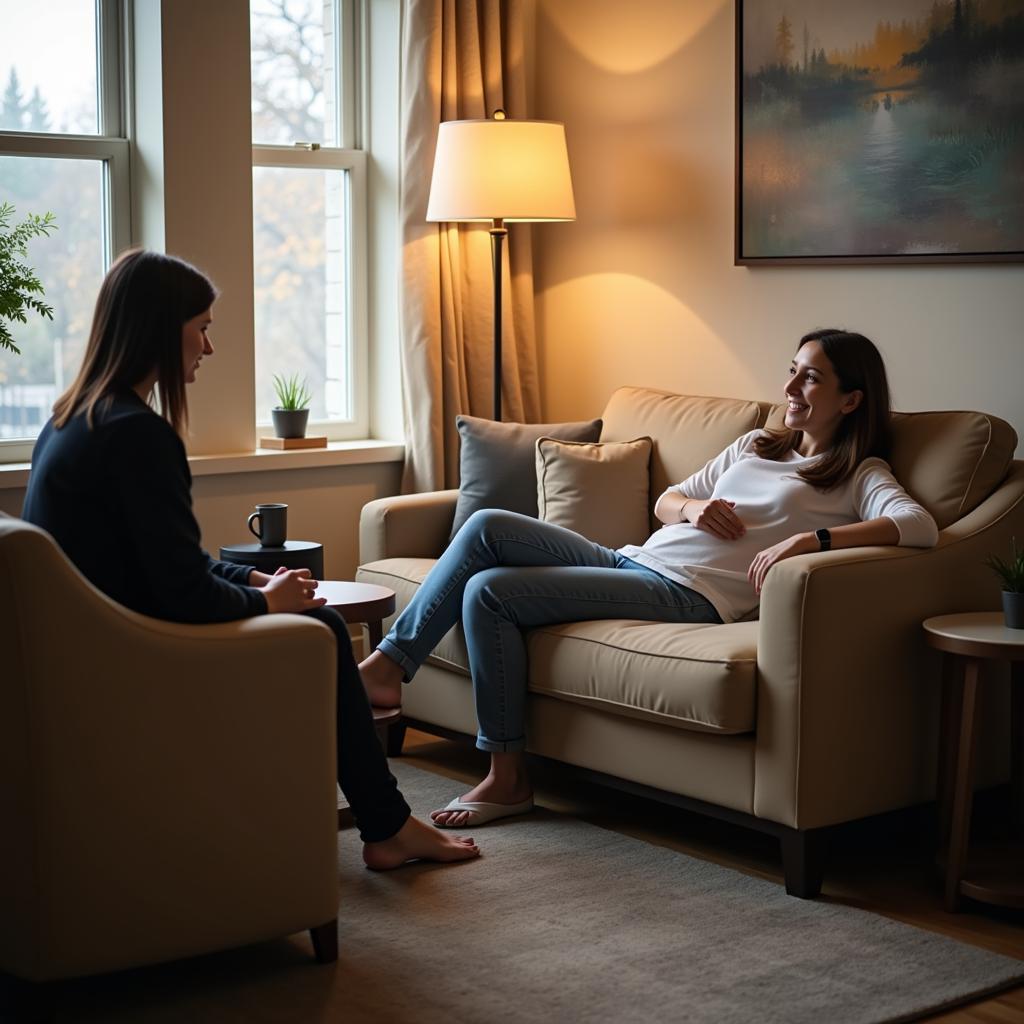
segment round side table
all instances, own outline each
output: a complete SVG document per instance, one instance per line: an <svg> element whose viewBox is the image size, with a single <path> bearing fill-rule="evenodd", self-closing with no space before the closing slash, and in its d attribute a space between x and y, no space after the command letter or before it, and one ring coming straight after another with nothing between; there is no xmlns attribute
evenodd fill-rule
<svg viewBox="0 0 1024 1024"><path fill-rule="evenodd" d="M938 775L938 793L943 841L949 840L945 872L945 904L948 912L959 910L961 896L993 904L1024 909L1024 848L1018 843L984 866L969 869L968 850L973 793L973 775L976 740L976 700L982 660L1001 660L1011 662L1011 779L1012 821L1017 837L1024 833L1024 631L1006 628L1002 612L952 614L930 618L923 623L928 644L944 653L942 713Z"/></svg>
<svg viewBox="0 0 1024 1024"><path fill-rule="evenodd" d="M252 566L259 571L272 575L282 566L288 569L308 568L314 579L321 579L324 571L323 554L323 547L320 543L296 540L287 542L282 546L264 546L258 543L247 543L220 547L219 557L221 561Z"/></svg>
<svg viewBox="0 0 1024 1024"><path fill-rule="evenodd" d="M326 599L327 606L336 609L347 623L363 623L367 626L370 648L374 649L383 637L382 621L396 610L396 593L388 588L378 585L344 581L322 580L317 587L315 596Z"/></svg>

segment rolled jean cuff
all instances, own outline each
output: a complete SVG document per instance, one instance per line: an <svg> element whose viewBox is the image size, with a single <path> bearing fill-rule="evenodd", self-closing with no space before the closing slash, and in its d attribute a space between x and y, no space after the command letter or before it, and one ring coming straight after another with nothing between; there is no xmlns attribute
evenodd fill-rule
<svg viewBox="0 0 1024 1024"><path fill-rule="evenodd" d="M520 752L526 750L526 741L525 737L516 740L502 741L496 741L490 740L479 733L476 742L476 748L490 753L501 752Z"/></svg>
<svg viewBox="0 0 1024 1024"><path fill-rule="evenodd" d="M405 653L386 637L379 642L377 649L382 651L388 657L402 668L404 673L404 682L408 682L412 679L419 667L416 663L409 658Z"/></svg>

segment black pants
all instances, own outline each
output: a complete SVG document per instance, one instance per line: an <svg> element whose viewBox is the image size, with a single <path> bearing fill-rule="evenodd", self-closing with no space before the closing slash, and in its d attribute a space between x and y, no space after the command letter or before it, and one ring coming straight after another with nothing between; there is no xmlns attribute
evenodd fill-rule
<svg viewBox="0 0 1024 1024"><path fill-rule="evenodd" d="M337 776L339 784L351 808L362 840L368 842L384 840L396 834L410 816L411 811L399 790L396 779L390 772L384 751L376 736L371 709L354 658L347 626L338 612L328 608L318 608L305 613L331 627L337 641Z"/></svg>

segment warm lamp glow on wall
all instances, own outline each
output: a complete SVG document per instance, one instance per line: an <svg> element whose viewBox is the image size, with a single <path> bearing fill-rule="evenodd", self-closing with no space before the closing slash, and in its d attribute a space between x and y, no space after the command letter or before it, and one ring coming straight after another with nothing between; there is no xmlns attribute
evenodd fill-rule
<svg viewBox="0 0 1024 1024"><path fill-rule="evenodd" d="M489 119L444 122L440 125L426 218L430 222L490 222L494 300L494 419L501 420L501 290L502 246L507 233L504 222L574 221L575 207L563 124L556 122L508 119L500 109Z"/></svg>

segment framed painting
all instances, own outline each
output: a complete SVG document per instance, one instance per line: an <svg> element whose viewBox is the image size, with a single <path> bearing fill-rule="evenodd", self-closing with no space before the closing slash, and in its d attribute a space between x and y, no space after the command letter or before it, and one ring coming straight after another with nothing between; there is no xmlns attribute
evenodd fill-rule
<svg viewBox="0 0 1024 1024"><path fill-rule="evenodd" d="M825 263L911 263L1024 261L1024 0L737 0L736 264L741 265Z"/></svg>

